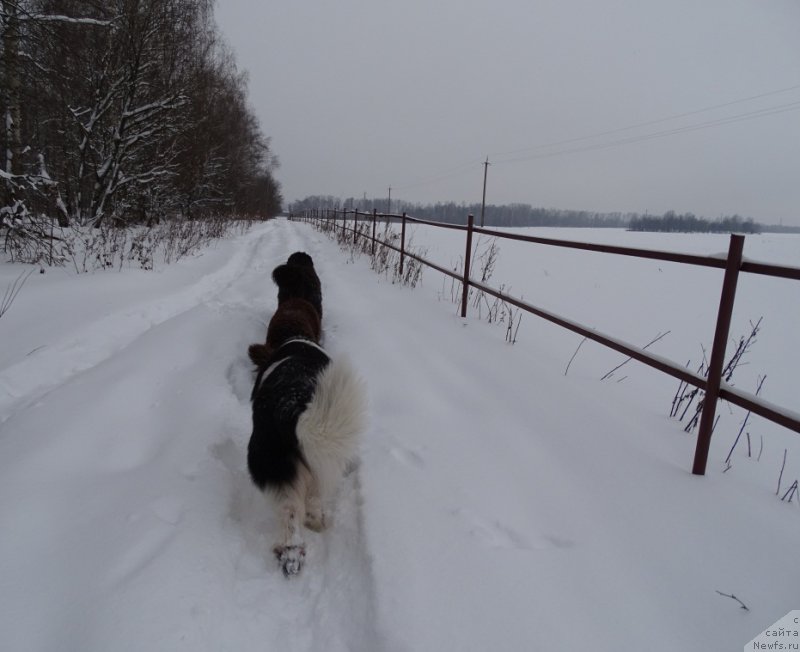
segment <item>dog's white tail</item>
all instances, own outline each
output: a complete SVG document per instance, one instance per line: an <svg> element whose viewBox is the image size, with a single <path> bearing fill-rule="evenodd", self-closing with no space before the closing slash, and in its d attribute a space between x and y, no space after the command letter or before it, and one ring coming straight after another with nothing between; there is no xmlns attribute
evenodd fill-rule
<svg viewBox="0 0 800 652"><path fill-rule="evenodd" d="M365 426L366 416L366 394L364 384L346 359L335 359L318 376L314 395L306 410L299 417L296 431L305 459L319 482L323 495L330 492L347 465L355 457L358 438Z"/></svg>

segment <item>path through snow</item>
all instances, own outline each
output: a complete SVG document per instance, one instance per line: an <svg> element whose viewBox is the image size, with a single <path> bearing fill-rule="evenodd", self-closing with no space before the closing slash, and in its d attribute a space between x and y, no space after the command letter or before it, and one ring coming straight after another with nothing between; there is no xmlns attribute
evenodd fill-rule
<svg viewBox="0 0 800 652"><path fill-rule="evenodd" d="M3 579L2 649L63 650L252 649L256 643L269 642L267 648L298 651L378 649L370 561L364 548L358 470L347 478L335 517L336 527L322 536L310 533L308 572L290 583L281 576L270 553L274 527L270 506L250 483L245 464L252 376L245 346L262 339L277 296L268 274L304 241L294 232L272 221L229 248L229 260L183 288L76 326L56 342L2 370L0 459L4 459L0 505L4 534L0 549L0 575Z"/></svg>
<svg viewBox="0 0 800 652"><path fill-rule="evenodd" d="M156 274L129 270L72 278L34 275L0 326L0 341L15 346L0 357L0 649L41 651L176 650L279 650L291 652L400 652L559 650L741 650L741 646L800 603L796 550L800 527L796 506L783 503L745 472L756 463L738 454L732 474L712 469L704 479L690 476L693 441L640 391L636 378L651 371L631 367L625 384L600 383L593 374L563 373L568 356L550 346L546 329L535 326L512 348L496 326L456 316L454 305L437 299L435 277L414 291L393 285L307 225L277 220ZM324 344L333 356L348 355L369 384L370 418L358 469L345 479L332 530L308 535L308 562L297 578L285 579L270 554L275 528L272 512L247 478L245 454L250 428L248 343L262 340L277 294L269 272L296 249L313 255L324 287ZM747 613L717 591L735 594L749 606ZM61 328L41 329L47 319Z"/></svg>

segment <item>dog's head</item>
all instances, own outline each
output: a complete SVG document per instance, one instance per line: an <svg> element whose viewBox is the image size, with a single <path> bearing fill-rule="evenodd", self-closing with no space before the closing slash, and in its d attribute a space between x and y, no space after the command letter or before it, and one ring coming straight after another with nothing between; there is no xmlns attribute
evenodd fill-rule
<svg viewBox="0 0 800 652"><path fill-rule="evenodd" d="M313 260L310 255L304 252L296 252L291 254L287 260L287 264L291 265L295 265L314 268Z"/></svg>
<svg viewBox="0 0 800 652"><path fill-rule="evenodd" d="M312 303L321 319L322 313L322 301L320 280L314 268L311 257L303 252L295 252L289 258L287 262L276 267L272 273L272 278L278 287L278 300L280 304L291 298L300 298Z"/></svg>

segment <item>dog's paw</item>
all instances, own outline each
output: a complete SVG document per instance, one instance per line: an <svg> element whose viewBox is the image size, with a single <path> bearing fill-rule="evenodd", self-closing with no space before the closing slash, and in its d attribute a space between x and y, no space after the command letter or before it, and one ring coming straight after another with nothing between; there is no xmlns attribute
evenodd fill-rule
<svg viewBox="0 0 800 652"><path fill-rule="evenodd" d="M329 522L328 517L324 509L321 499L317 496L308 496L306 504L306 512L304 522L305 527L316 532L320 532L329 526Z"/></svg>
<svg viewBox="0 0 800 652"><path fill-rule="evenodd" d="M278 561L282 571L287 578L298 574L301 570L305 560L305 545L290 545L288 546L276 546L273 550Z"/></svg>
<svg viewBox="0 0 800 652"><path fill-rule="evenodd" d="M325 513L321 510L308 511L305 518L304 525L309 529L316 532L320 532L328 527L328 519Z"/></svg>

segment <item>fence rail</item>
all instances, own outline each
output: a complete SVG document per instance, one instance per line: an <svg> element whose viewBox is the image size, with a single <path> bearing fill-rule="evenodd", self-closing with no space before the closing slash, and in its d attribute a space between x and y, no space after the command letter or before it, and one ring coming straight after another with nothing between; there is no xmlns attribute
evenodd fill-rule
<svg viewBox="0 0 800 652"><path fill-rule="evenodd" d="M368 213L359 211L326 209L305 212L301 215L289 215L292 219L331 224L334 229L341 229L342 234L353 233L353 238L370 237L373 253L378 243L400 253L401 275L406 256L462 282L461 316L466 317L468 292L471 287L619 352L704 391L704 396L692 472L697 475L705 475L718 398L722 398L779 425L800 433L800 413L771 403L752 394L727 385L721 378L739 274L743 272L800 281L800 268L747 261L743 259L744 235L731 234L727 255L703 256L563 240L516 234L474 226L473 216L469 214L467 225L449 224L416 218L403 214ZM571 320L540 308L470 278L470 262L472 237L476 233L498 238L538 244L714 268L724 270L718 312L707 377L694 373L670 360ZM467 234L463 273L459 274L406 250L406 223L463 231ZM376 237L377 220L401 223L400 246ZM358 221L371 222L371 236L358 230ZM351 215L352 226L347 225Z"/></svg>

